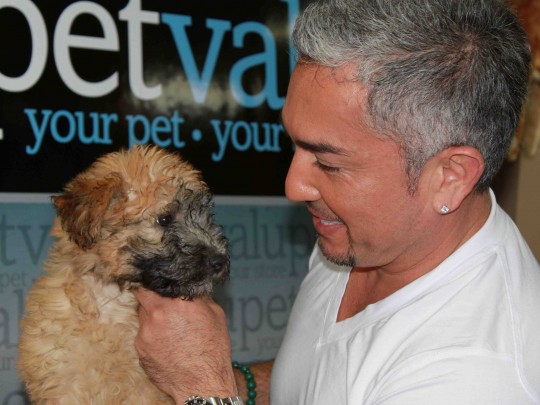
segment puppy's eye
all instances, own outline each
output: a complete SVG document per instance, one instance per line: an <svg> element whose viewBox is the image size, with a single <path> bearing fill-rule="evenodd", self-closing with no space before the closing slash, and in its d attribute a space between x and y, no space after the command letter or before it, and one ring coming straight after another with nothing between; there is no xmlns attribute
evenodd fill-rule
<svg viewBox="0 0 540 405"><path fill-rule="evenodd" d="M158 216L156 220L157 224L163 227L167 227L169 225L173 222L173 216L168 214L166 215L162 215Z"/></svg>

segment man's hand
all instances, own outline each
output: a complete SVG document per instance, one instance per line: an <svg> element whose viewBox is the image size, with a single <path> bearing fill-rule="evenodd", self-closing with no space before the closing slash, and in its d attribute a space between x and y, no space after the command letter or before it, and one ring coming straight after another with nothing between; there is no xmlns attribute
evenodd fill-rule
<svg viewBox="0 0 540 405"><path fill-rule="evenodd" d="M225 397L238 395L231 363L231 350L225 315L221 307L209 298L198 298L191 301L177 299L165 298L147 290L140 289L134 293L140 304L139 311L140 329L135 341L135 345L140 357L142 366L151 379L159 388L173 397L179 404L183 404L186 398L192 395Z"/></svg>

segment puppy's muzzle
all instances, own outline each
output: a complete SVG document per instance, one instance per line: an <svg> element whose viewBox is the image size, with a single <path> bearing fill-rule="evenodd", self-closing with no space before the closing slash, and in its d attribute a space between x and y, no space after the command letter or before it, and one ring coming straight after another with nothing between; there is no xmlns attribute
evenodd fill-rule
<svg viewBox="0 0 540 405"><path fill-rule="evenodd" d="M229 259L227 255L219 254L212 254L207 257L208 268L214 273L215 278L219 279L223 276L227 276L227 274L222 274L228 272L229 263Z"/></svg>

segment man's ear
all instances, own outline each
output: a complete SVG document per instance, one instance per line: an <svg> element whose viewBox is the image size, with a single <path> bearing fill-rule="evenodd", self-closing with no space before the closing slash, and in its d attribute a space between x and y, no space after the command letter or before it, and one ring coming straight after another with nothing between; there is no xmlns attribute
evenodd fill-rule
<svg viewBox="0 0 540 405"><path fill-rule="evenodd" d="M484 171L484 160L482 155L476 148L468 146L454 146L446 149L430 159L429 165L431 172L430 180L431 202L433 208L436 212L445 214L457 210L466 197L471 194Z"/></svg>

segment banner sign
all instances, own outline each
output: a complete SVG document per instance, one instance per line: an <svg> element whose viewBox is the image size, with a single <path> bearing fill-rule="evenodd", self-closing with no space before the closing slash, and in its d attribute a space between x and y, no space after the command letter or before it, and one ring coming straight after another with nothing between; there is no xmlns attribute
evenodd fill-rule
<svg viewBox="0 0 540 405"><path fill-rule="evenodd" d="M0 60L0 192L56 192L72 177L90 164L98 156L123 147L151 143L177 151L199 168L215 194L238 195L282 195L284 180L292 153L292 146L280 122L280 113L295 56L289 41L291 26L301 6L300 0L263 0L254 2L242 0L151 0L79 1L57 0L0 0L0 45L3 56Z"/></svg>

